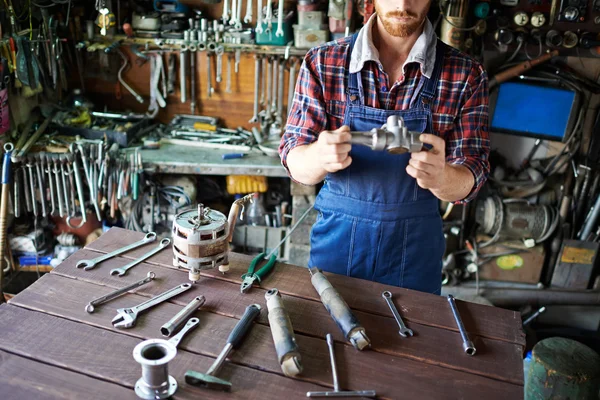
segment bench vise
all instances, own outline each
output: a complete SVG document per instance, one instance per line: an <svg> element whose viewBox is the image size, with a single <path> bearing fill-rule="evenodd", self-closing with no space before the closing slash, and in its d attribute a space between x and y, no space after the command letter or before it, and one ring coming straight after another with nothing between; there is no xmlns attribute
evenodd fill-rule
<svg viewBox="0 0 600 400"><path fill-rule="evenodd" d="M369 147L373 150L380 151L386 151L393 154L402 154L408 152L417 152L423 150L423 143L419 140L420 132L413 132L408 130L402 118L396 115L392 115L387 118L387 123L380 128L374 128L370 131L351 131L352 138L350 143L364 145Z"/></svg>

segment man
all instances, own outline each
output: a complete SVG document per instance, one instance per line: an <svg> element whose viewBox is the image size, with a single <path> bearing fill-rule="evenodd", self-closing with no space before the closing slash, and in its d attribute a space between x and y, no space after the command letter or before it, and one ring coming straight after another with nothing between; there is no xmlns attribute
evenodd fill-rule
<svg viewBox="0 0 600 400"><path fill-rule="evenodd" d="M375 0L375 13L357 35L311 49L306 56L298 78L294 100L280 147L282 162L294 180L308 186L325 181L314 206L319 212L311 233L311 252L309 264L327 271L437 294L441 291L441 268L445 245L437 199L452 202L467 202L474 198L489 174L488 101L487 75L479 63L438 40L427 17L430 1L416 0ZM409 130L421 132L420 140L432 148L428 151L392 155L349 143L352 131L365 131L384 125L391 114L402 116Z"/></svg>

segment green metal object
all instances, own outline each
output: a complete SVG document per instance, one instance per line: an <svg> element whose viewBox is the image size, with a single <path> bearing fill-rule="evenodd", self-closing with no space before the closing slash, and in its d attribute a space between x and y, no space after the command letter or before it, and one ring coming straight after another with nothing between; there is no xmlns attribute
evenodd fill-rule
<svg viewBox="0 0 600 400"><path fill-rule="evenodd" d="M263 278L274 268L277 258L277 254L273 253L268 260L265 265L255 272L256 266L265 259L266 253L261 253L254 258L251 262L249 266L248 272L242 276L243 281L240 289L242 293L246 292L251 288L253 283L256 282L260 283Z"/></svg>
<svg viewBox="0 0 600 400"><path fill-rule="evenodd" d="M525 400L544 400L548 399L559 400L575 399L580 400L597 400L600 389L600 356L590 348L576 341L558 337L553 337L538 342L533 348L531 362L525 388Z"/></svg>

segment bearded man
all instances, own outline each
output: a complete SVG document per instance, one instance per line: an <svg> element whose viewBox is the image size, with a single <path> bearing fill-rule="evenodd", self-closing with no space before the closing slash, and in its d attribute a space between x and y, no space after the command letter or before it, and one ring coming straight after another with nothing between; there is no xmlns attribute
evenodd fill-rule
<svg viewBox="0 0 600 400"><path fill-rule="evenodd" d="M475 197L489 173L488 100L488 78L482 66L475 60L438 40L427 15L432 0L376 0L374 14L357 34L312 49L307 53L300 71L286 128L280 144L281 161L293 180L309 186L325 180L314 204L319 216L311 232L310 265L331 272L436 294L440 294L442 261L445 245L438 201L466 203ZM383 126L390 115L401 116L410 131L424 132L419 138L430 150L403 154L389 154L350 144L351 131L366 131Z"/></svg>

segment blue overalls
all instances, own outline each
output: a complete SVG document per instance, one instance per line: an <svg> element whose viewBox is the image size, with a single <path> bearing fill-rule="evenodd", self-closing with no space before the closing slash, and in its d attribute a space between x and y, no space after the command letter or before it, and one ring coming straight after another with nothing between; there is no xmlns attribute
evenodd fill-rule
<svg viewBox="0 0 600 400"><path fill-rule="evenodd" d="M365 146L353 145L351 150L352 164L344 170L328 174L315 202L315 208L319 212L311 233L311 251L309 265L330 272L431 293L440 294L442 261L445 247L441 218L438 209L438 200L430 191L420 188L415 179L407 174L406 169L410 157L409 153L393 155L386 152L374 151ZM364 96L360 71L349 75L347 82L347 104L344 122L352 131L367 131L385 124L389 115L397 115L403 118L410 131L433 132L432 123L431 101L435 93L442 68L445 45L438 39L434 71L430 80L423 75L419 84L421 90L418 99L410 109L403 111L377 109L364 105ZM351 42L348 55L349 59L356 40L355 34Z"/></svg>

